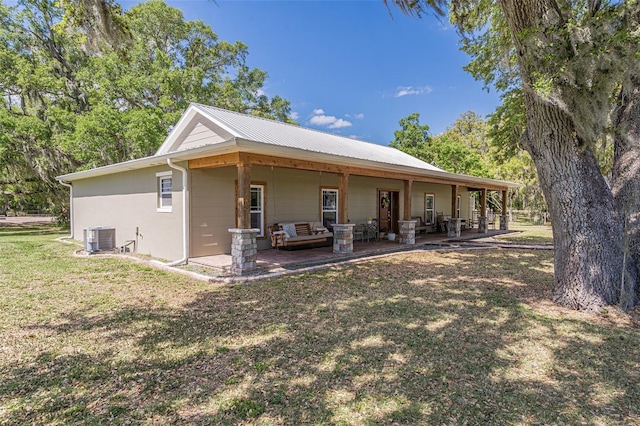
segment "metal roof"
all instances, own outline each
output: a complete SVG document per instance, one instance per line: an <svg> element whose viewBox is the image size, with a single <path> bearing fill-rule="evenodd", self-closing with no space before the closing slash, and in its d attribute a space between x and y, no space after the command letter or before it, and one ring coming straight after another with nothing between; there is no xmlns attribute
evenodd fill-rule
<svg viewBox="0 0 640 426"><path fill-rule="evenodd" d="M322 162L333 164L354 165L371 169L402 172L419 176L445 179L472 187L491 187L514 188L522 185L516 183L447 172L394 148L271 120L204 105L192 103L182 116L155 155L147 157L64 175L56 177L62 181L71 181L166 164L167 160L184 161L223 154L229 152L247 151ZM181 137L197 115L208 120L222 132L230 136L224 140L180 149Z"/></svg>
<svg viewBox="0 0 640 426"><path fill-rule="evenodd" d="M203 115L230 132L236 137L273 146L297 149L322 154L327 154L385 164L402 166L433 171L443 171L443 170L394 148L386 146L289 124L199 104L192 104L193 107L200 111Z"/></svg>

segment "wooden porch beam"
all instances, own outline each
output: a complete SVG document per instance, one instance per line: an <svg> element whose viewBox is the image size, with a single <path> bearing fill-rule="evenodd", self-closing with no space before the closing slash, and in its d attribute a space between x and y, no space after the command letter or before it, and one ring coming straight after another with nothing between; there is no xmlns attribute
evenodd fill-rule
<svg viewBox="0 0 640 426"><path fill-rule="evenodd" d="M348 209L349 175L346 173L340 173L338 176L338 224L344 224L348 223Z"/></svg>
<svg viewBox="0 0 640 426"><path fill-rule="evenodd" d="M233 166L237 165L240 161L240 152L234 152L236 153L223 154L215 156L207 157L191 160L188 161L189 169L213 168Z"/></svg>
<svg viewBox="0 0 640 426"><path fill-rule="evenodd" d="M404 180L404 220L410 220L411 218L412 205L411 202L412 187L413 181L411 180Z"/></svg>
<svg viewBox="0 0 640 426"><path fill-rule="evenodd" d="M235 165L241 161L250 166L268 166L314 171L320 171L339 174L344 173L359 176L385 178L397 180L410 180L417 182L475 187L477 183L461 180L432 177L428 177L406 173L342 165L331 164L315 161L303 160L241 152L232 153L189 160L189 169L215 168ZM488 189L504 191L507 188L500 186L487 186Z"/></svg>
<svg viewBox="0 0 640 426"><path fill-rule="evenodd" d="M487 200L487 190L488 189L484 188L481 191L481 208L480 215L478 215L483 217L486 216Z"/></svg>
<svg viewBox="0 0 640 426"><path fill-rule="evenodd" d="M236 221L238 229L249 229L251 224L250 217L250 202L251 180L251 166L243 163L237 163L237 177L238 187L237 196Z"/></svg>

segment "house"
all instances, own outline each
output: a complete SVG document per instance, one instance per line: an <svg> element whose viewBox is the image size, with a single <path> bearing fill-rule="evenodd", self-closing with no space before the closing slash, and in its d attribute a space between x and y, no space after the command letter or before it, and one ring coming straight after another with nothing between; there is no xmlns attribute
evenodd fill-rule
<svg viewBox="0 0 640 426"><path fill-rule="evenodd" d="M178 263L191 258L232 252L232 240L236 235L253 234L255 250L271 248L268 226L275 223L303 221L338 227L376 218L381 231L398 232L401 223L419 215L427 223L435 223L437 211L453 219L454 225L471 217L471 192L480 191L484 208L487 190L502 191L505 212L507 190L518 185L508 182L449 173L393 148L204 105L191 104L154 156L147 157L57 177L61 183L71 187L72 236L79 240L86 229L103 226L115 228L117 246L132 244L137 252Z"/></svg>

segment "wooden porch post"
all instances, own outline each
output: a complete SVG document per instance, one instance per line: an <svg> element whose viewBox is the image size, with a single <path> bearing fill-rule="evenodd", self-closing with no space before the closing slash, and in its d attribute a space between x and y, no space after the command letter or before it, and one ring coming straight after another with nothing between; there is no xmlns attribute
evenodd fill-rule
<svg viewBox="0 0 640 426"><path fill-rule="evenodd" d="M338 224L344 224L348 223L348 197L349 177L349 173L340 173L338 176Z"/></svg>
<svg viewBox="0 0 640 426"><path fill-rule="evenodd" d="M251 164L239 163L237 165L237 174L238 188L237 201L236 216L237 228L242 229L249 229L251 224L250 217L250 197L251 175Z"/></svg>
<svg viewBox="0 0 640 426"><path fill-rule="evenodd" d="M457 203L458 189L458 185L453 185L451 186L452 190L451 211L451 218L457 218Z"/></svg>
<svg viewBox="0 0 640 426"><path fill-rule="evenodd" d="M484 234L488 232L488 221L486 209L487 203L487 189L484 187L481 191L480 213L478 219L478 232Z"/></svg>
<svg viewBox="0 0 640 426"><path fill-rule="evenodd" d="M404 183L404 220L411 220L411 206L412 208L411 202L412 186L413 180L405 180Z"/></svg>
<svg viewBox="0 0 640 426"><path fill-rule="evenodd" d="M508 224L509 218L507 210L507 194L508 190L503 190L502 193L502 212L500 218L500 230L508 230Z"/></svg>
<svg viewBox="0 0 640 426"><path fill-rule="evenodd" d="M507 215L507 190L503 190L502 193L502 215Z"/></svg>

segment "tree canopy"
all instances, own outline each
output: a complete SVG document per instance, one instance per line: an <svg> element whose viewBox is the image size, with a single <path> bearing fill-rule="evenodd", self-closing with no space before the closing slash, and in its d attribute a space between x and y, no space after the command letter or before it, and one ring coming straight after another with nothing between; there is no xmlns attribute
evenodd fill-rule
<svg viewBox="0 0 640 426"><path fill-rule="evenodd" d="M414 113L398 121L401 129L394 132L395 138L389 145L412 155L449 172L518 182L524 185L518 190L513 192L510 197L515 208L528 210L532 215L537 216L548 209L537 177L536 168L527 152L503 146L496 134L500 129L492 131L491 122L498 119L497 112L486 121L478 114L472 111L466 111L440 135L430 135L428 124L420 124L420 113ZM496 207L501 203L497 199Z"/></svg>
<svg viewBox="0 0 640 426"><path fill-rule="evenodd" d="M394 139L389 145L452 173L459 173L487 177L488 173L486 163L480 156L476 144L483 144L484 137L479 127L484 126L484 120L473 112L467 112L442 134L434 136L430 134L428 125L420 123L420 113L413 113L399 121L401 129L394 132Z"/></svg>
<svg viewBox="0 0 640 426"><path fill-rule="evenodd" d="M555 251L555 284L553 295L555 302L578 309L597 310L606 305L634 306L640 299L640 167L640 58L637 53L640 37L640 7L637 0L626 1L486 0L421 1L393 0L403 11L420 16L429 9L444 14L445 8L462 36L463 48L472 58L467 70L487 85L502 92L504 103L492 120L496 140L502 143L504 153L513 152L516 146L524 148L534 161L553 224ZM613 140L613 163L609 166L597 162L608 157L598 155L598 149L607 152L607 140ZM606 170L611 167L611 177L607 179Z"/></svg>
<svg viewBox="0 0 640 426"><path fill-rule="evenodd" d="M261 90L267 77L266 71L246 66L247 46L240 41L230 42L220 40L213 30L201 21L187 21L181 12L159 0L145 2L123 12L118 5L110 2L97 2L100 7L74 2L21 0L11 8L0 2L0 91L0 197L4 197L0 207L11 204L64 206L65 191L54 179L56 175L152 155L190 102L205 103L241 112L291 122L289 102L278 96L269 97Z"/></svg>

